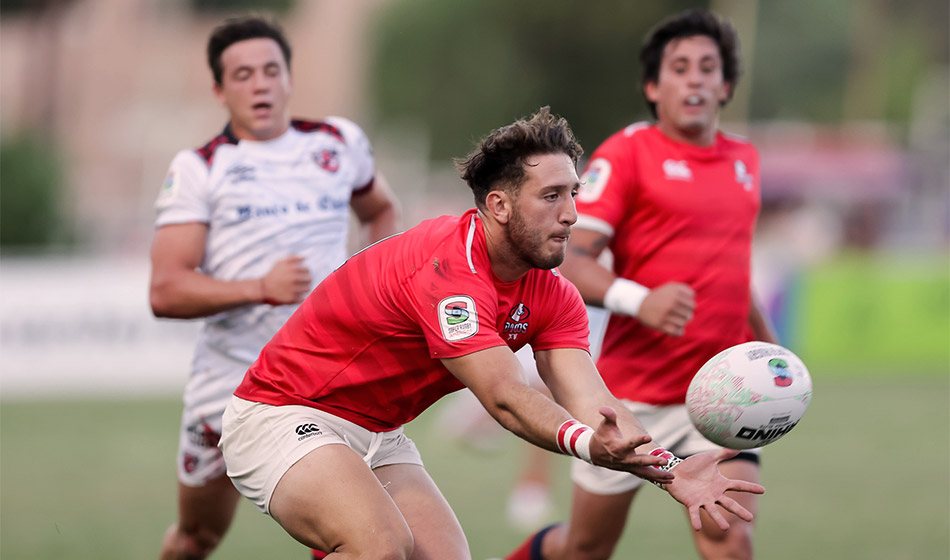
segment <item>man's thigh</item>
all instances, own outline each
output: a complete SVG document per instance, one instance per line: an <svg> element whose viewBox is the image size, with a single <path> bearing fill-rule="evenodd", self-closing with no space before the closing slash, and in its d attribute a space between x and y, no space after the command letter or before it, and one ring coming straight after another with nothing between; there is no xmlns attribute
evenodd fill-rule
<svg viewBox="0 0 950 560"><path fill-rule="evenodd" d="M376 468L374 472L379 481L389 494L411 529L415 545L412 560L468 560L470 556L468 545L462 529L453 511L432 479L421 465L403 463Z"/></svg>
<svg viewBox="0 0 950 560"><path fill-rule="evenodd" d="M366 550L404 550L407 555L412 548L412 538L409 526L383 486L360 456L349 447L342 444L329 444L315 449L291 466L281 478L273 492L268 512L289 534L306 546L327 552L335 551L352 553L356 557Z"/></svg>

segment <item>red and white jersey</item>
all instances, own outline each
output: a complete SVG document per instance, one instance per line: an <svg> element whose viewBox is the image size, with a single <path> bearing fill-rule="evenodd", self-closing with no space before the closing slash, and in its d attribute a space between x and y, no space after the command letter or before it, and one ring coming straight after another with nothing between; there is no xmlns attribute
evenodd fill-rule
<svg viewBox="0 0 950 560"><path fill-rule="evenodd" d="M597 368L616 397L654 404L683 403L690 379L706 360L727 347L749 340L748 317L750 306L750 259L754 228L760 206L758 153L750 143L720 133L711 147L699 147L670 140L654 125L643 123L631 125L607 139L591 156L576 200L579 217L576 226L610 235L615 273L652 289L672 280L689 284L696 293L696 312L683 337L670 337L627 316L611 315Z"/></svg>
<svg viewBox="0 0 950 560"><path fill-rule="evenodd" d="M234 394L243 399L275 405L303 405L321 409L374 431L390 431L411 420L439 398L464 386L443 365L439 359L457 357L492 347L507 345L514 351L529 343L535 351L557 348L588 348L588 326L584 304L575 287L554 270L533 269L516 281L503 282L494 274L488 257L483 226L474 209L461 216L443 216L386 239L358 253L320 284L264 349Z"/></svg>
<svg viewBox="0 0 950 560"><path fill-rule="evenodd" d="M177 153L155 204L157 212L156 226L194 222L209 224L208 237L201 272L217 279L228 281L263 277L278 260L294 254L304 257L315 285L346 259L351 197L371 189L375 166L369 142L357 124L339 117L330 117L320 122L294 120L287 132L273 140L261 142L236 139L229 127L202 148ZM254 305L234 309L207 318L195 353L208 347L247 364L252 363L264 345L294 311L296 306Z"/></svg>

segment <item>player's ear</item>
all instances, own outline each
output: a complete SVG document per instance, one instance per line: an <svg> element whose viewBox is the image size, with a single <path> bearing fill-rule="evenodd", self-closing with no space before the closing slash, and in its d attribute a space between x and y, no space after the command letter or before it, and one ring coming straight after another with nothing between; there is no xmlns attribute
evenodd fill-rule
<svg viewBox="0 0 950 560"><path fill-rule="evenodd" d="M732 93L733 86L733 82L724 81L721 90L720 98L719 99L720 105L724 105L730 98Z"/></svg>
<svg viewBox="0 0 950 560"><path fill-rule="evenodd" d="M226 106L226 100L224 96L223 89L222 85L214 80L213 85L213 93L218 102L223 106Z"/></svg>
<svg viewBox="0 0 950 560"><path fill-rule="evenodd" d="M645 97L652 103L658 103L659 99L658 85L656 81L650 80L645 83L643 89Z"/></svg>
<svg viewBox="0 0 950 560"><path fill-rule="evenodd" d="M512 202L507 192L499 190L492 190L486 197L486 212L493 217L496 222L504 224L508 224L512 210Z"/></svg>

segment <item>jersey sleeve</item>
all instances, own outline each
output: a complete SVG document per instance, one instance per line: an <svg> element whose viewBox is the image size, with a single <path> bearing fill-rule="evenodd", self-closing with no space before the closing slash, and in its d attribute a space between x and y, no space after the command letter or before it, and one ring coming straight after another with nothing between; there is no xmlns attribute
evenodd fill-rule
<svg viewBox="0 0 950 560"><path fill-rule="evenodd" d="M575 201L579 216L576 227L598 231L611 237L625 216L629 215L629 209L635 194L635 173L633 167L633 158L620 140L622 136L614 135L595 150L581 178L581 187Z"/></svg>
<svg viewBox="0 0 950 560"><path fill-rule="evenodd" d="M350 154L357 170L352 190L356 191L368 186L375 176L375 161L370 142L361 128L356 124L348 119L337 116L332 116L324 119L329 123L338 128L341 132L351 153Z"/></svg>
<svg viewBox="0 0 950 560"><path fill-rule="evenodd" d="M155 203L156 217L155 227L171 224L194 222L208 223L212 214L209 201L209 168L198 155L191 151L183 151L178 153L172 162Z"/></svg>
<svg viewBox="0 0 950 560"><path fill-rule="evenodd" d="M538 329L529 342L533 351L547 350L559 348L577 348L589 351L589 323L585 305L576 287L561 276L552 276L555 285L538 292L544 294L543 309L547 318L542 328Z"/></svg>
<svg viewBox="0 0 950 560"><path fill-rule="evenodd" d="M462 271L459 276L436 272L433 268L417 275L410 284L410 290L417 321L425 338L432 358L439 359L463 356L480 350L505 344L495 325L498 305L496 291L479 277L473 274L468 278L460 279L461 274L470 274Z"/></svg>

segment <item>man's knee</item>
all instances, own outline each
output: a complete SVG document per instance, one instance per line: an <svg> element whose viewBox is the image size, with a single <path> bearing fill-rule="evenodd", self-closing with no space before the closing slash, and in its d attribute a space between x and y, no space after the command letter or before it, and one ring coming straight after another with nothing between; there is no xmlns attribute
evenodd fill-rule
<svg viewBox="0 0 950 560"><path fill-rule="evenodd" d="M202 560L211 554L219 544L223 537L223 533L219 531L200 524L192 524L180 528L179 533L180 550L181 550L185 559L192 560Z"/></svg>
<svg viewBox="0 0 950 560"><path fill-rule="evenodd" d="M753 540L754 526L749 523L731 520L731 525L729 531L723 531L714 526L708 527L704 525L703 530L696 535L698 552L706 560L750 560L754 557L753 550Z"/></svg>

